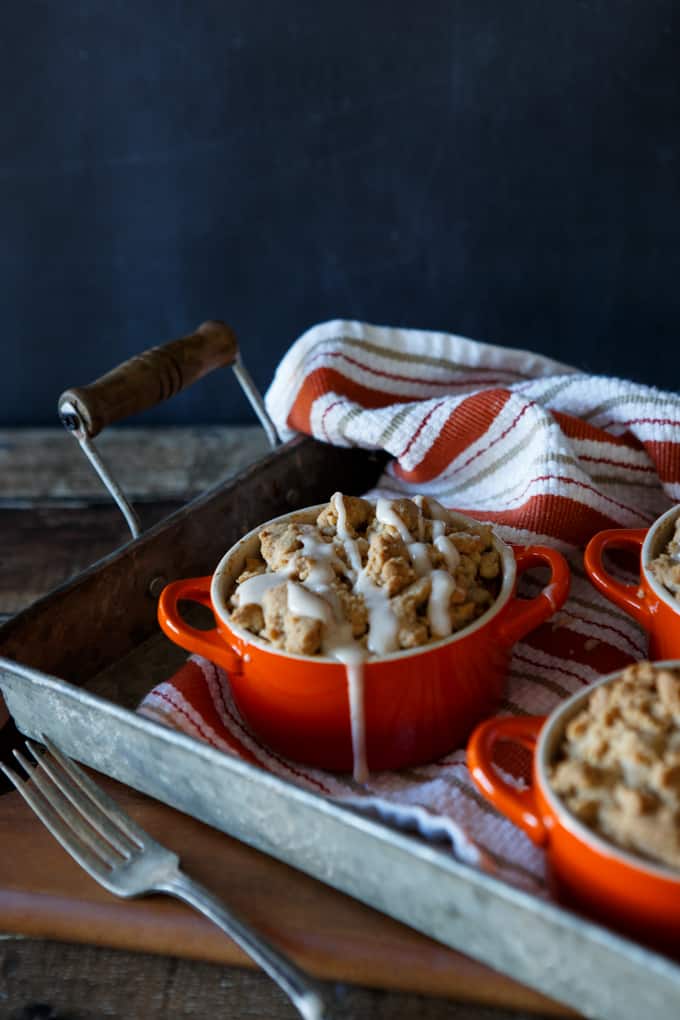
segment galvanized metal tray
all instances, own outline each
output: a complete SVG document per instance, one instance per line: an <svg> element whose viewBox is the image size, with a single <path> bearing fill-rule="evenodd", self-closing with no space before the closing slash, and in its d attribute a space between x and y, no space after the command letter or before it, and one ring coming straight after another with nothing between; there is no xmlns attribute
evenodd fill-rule
<svg viewBox="0 0 680 1020"><path fill-rule="evenodd" d="M209 573L227 547L262 520L323 500L335 489L358 494L375 484L383 463L379 455L325 446L305 437L286 444L228 482L224 482L0 627L0 687L20 731L35 738L47 733L73 757L258 848L591 1017L632 1020L648 1015L664 1020L680 1016L680 965L554 905L514 888L455 860L451 853L286 782L135 713L134 707L147 688L178 666L184 655L157 632L155 597L163 581Z"/></svg>

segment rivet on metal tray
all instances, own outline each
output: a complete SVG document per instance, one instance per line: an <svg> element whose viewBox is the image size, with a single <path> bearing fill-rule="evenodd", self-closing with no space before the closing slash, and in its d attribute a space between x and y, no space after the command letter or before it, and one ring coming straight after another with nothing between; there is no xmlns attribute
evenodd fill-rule
<svg viewBox="0 0 680 1020"><path fill-rule="evenodd" d="M285 497L287 502L290 506L295 507L299 505L300 499L300 495L299 491L295 488L291 488L287 490Z"/></svg>
<svg viewBox="0 0 680 1020"><path fill-rule="evenodd" d="M60 410L59 415L60 421L66 430L72 432L77 431L81 423L79 418L76 414L64 412Z"/></svg>
<svg viewBox="0 0 680 1020"><path fill-rule="evenodd" d="M149 583L147 589L148 595L154 599L158 599L163 589L167 583L167 578L162 575L160 575L153 578Z"/></svg>

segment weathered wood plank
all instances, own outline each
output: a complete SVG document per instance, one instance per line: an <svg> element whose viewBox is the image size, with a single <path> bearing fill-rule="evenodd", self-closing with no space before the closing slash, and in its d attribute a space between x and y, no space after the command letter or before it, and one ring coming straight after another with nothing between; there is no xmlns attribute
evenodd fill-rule
<svg viewBox="0 0 680 1020"><path fill-rule="evenodd" d="M147 1020L172 1020L185 1017L219 1017L223 1020L242 1020L249 1017L276 1020L295 1020L299 1015L267 976L248 970L168 957L143 955L88 946L32 941L0 941L0 1018L15 1020L99 1020L103 1017L143 1017ZM535 1013L500 1010L414 994L386 992L346 985L336 986L336 999L345 1016L358 1020L454 1020L541 1020Z"/></svg>
<svg viewBox="0 0 680 1020"><path fill-rule="evenodd" d="M117 507L109 504L85 507L66 507L47 504L25 510L0 508L0 622L29 605L42 595L81 571L102 557L112 552L129 539L129 531ZM163 501L139 506L142 527L146 529L178 508L182 503Z"/></svg>
<svg viewBox="0 0 680 1020"><path fill-rule="evenodd" d="M270 448L261 426L148 428L111 428L96 439L96 447L130 501L175 499L186 501L254 461ZM73 437L61 427L37 429L0 430L0 505L29 505L46 501L92 501L108 503L111 499Z"/></svg>

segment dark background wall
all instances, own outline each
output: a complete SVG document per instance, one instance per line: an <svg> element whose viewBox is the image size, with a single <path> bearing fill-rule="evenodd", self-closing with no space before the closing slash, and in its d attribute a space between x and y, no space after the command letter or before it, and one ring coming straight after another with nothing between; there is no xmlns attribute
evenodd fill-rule
<svg viewBox="0 0 680 1020"><path fill-rule="evenodd" d="M297 335L316 321L337 317L446 330L501 344L533 348L593 371L617 373L673 389L680 377L680 28L675 0L408 0L344 0L343 4L295 0L134 0L27 0L2 7L1 24L0 296L3 362L0 425L54 423L56 397L68 385L83 383L143 348L189 331L205 317L225 318L237 329L250 371L265 390L278 359ZM249 421L251 412L229 377L221 372L147 417L146 421Z"/></svg>

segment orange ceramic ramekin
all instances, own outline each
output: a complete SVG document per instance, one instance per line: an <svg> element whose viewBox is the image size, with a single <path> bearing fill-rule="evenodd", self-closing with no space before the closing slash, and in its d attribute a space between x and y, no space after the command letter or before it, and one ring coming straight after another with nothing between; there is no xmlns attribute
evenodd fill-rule
<svg viewBox="0 0 680 1020"><path fill-rule="evenodd" d="M502 588L493 606L464 631L422 647L367 659L364 665L363 700L367 768L392 769L433 760L463 744L475 722L495 709L502 694L511 645L558 610L567 598L570 579L567 563L557 551L539 546L514 549L495 538L502 564ZM182 647L206 657L227 669L234 701L251 730L273 750L294 760L339 772L353 769L353 753L346 667L329 657L296 655L273 648L270 644L231 622L227 603L236 577L242 572L246 559L259 551L258 535L265 523L245 536L222 558L213 576L177 581L166 586L159 601L159 622L166 635ZM548 583L537 597L527 600L514 597L518 574L531 567L547 565L552 573ZM196 601L212 608L217 627L207 631L196 629L179 616L178 603L183 600ZM275 519L314 522L320 510L320 505ZM461 516L463 525L474 523Z"/></svg>
<svg viewBox="0 0 680 1020"><path fill-rule="evenodd" d="M664 550L673 535L680 509L677 505L663 515L648 529L609 529L596 534L587 545L584 557L585 570L596 588L607 598L635 618L649 634L649 658L653 660L680 657L680 603L653 575L649 569L649 563ZM604 567L603 558L605 550L630 549L640 552L640 582L629 586L613 578Z"/></svg>
<svg viewBox="0 0 680 1020"><path fill-rule="evenodd" d="M467 759L472 777L479 790L503 814L527 833L534 843L546 849L552 887L558 899L661 949L674 955L680 951L680 871L647 861L614 845L581 823L568 809L549 785L547 768L554 758L569 720L582 709L595 687L612 682L622 674L616 672L580 691L556 708L549 717L505 717L488 719L475 728L468 743ZM533 753L532 783L529 788L519 789L504 780L493 764L496 745L509 742L520 744ZM678 669L680 661L671 660L660 664Z"/></svg>

